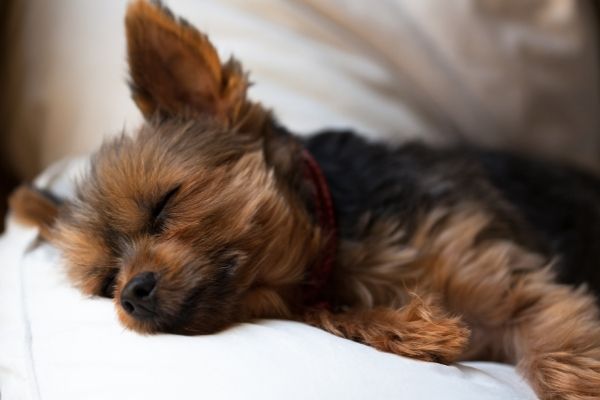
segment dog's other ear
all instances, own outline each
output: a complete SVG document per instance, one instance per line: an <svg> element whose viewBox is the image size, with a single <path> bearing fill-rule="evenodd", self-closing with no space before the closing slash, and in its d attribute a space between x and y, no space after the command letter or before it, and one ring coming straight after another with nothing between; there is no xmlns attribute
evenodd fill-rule
<svg viewBox="0 0 600 400"><path fill-rule="evenodd" d="M47 241L51 241L51 231L59 211L62 201L58 199L50 193L25 184L18 187L9 197L9 206L15 218L21 223L38 227L40 236Z"/></svg>
<svg viewBox="0 0 600 400"><path fill-rule="evenodd" d="M126 18L126 27L132 96L138 107L146 118L158 117L162 119L172 117L193 118L200 115L207 115L230 124L235 123L245 105L248 82L246 76L237 62L232 59L222 65L215 49L206 36L198 31L184 20L175 18L171 12L158 1L150 3L138 0L129 6Z"/></svg>

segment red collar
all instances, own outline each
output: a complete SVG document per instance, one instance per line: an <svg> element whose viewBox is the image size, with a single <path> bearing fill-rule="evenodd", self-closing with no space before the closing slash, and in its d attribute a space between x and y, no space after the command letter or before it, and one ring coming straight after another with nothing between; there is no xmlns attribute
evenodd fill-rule
<svg viewBox="0 0 600 400"><path fill-rule="evenodd" d="M324 292L333 270L337 249L337 228L333 200L325 177L318 163L308 151L304 149L302 157L305 168L305 179L309 180L315 188L314 201L316 218L325 237L326 242L319 258L307 273L303 295L304 299L304 305L307 307L330 307L327 297Z"/></svg>

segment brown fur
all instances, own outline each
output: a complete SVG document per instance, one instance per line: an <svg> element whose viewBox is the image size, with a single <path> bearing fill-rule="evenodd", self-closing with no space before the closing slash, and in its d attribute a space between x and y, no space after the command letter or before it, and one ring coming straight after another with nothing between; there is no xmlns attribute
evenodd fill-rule
<svg viewBox="0 0 600 400"><path fill-rule="evenodd" d="M9 206L13 214L19 222L28 225L33 225L39 227L39 235L46 240L51 240L51 230L58 213L58 205L51 199L45 196L39 191L28 185L22 185L13 191L9 198Z"/></svg>
<svg viewBox="0 0 600 400"><path fill-rule="evenodd" d="M542 399L600 399L600 320L594 300L586 291L555 283L550 261L516 244L490 213L476 202L440 207L419 215L416 228L409 231L399 219L374 220L365 214L354 238L341 241L329 294L342 309L303 309L300 295L307 271L317 260L327 239L304 204L314 188L306 184L297 168L302 147L296 140L279 135L269 111L246 99L247 78L235 60L222 64L208 39L185 22L175 19L164 7L137 1L130 6L126 20L133 98L149 121L134 138L124 136L107 144L94 156L90 173L78 186L77 196L59 208L23 188L13 196L12 209L25 220L39 224L43 236L51 239L63 252L71 281L88 295L112 295L122 324L141 333L168 332L195 334L215 332L235 322L264 317L296 319L318 326L336 335L400 355L445 363L472 358L515 362ZM156 295L159 306L156 318L149 320L134 319L119 302L124 286L141 272L155 272L160 279Z"/></svg>

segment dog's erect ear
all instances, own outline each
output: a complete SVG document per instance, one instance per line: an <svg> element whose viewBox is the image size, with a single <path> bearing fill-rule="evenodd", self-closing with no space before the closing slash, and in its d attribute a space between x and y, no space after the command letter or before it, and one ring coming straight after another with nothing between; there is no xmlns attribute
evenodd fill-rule
<svg viewBox="0 0 600 400"><path fill-rule="evenodd" d="M201 115L209 115L224 122L234 123L243 110L248 82L246 76L237 62L232 59L222 65L215 49L206 36L183 20L175 18L172 13L157 0L151 3L138 0L129 6L126 18L126 26L132 97L146 119L157 116L161 118L176 117L192 118Z"/></svg>
<svg viewBox="0 0 600 400"><path fill-rule="evenodd" d="M44 240L52 241L51 232L60 208L62 201L58 199L48 192L35 188L29 185L21 185L9 196L9 206L15 218L21 223L38 227L40 235Z"/></svg>

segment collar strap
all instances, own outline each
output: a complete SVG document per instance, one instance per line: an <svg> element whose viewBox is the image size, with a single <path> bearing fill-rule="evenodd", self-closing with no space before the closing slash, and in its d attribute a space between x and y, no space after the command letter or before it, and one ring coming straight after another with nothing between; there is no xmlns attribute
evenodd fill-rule
<svg viewBox="0 0 600 400"><path fill-rule="evenodd" d="M305 173L305 179L311 182L315 189L314 198L314 207L316 219L322 231L326 241L320 256L307 273L303 294L304 304L307 307L322 307L329 308L330 306L324 293L324 289L328 283L334 267L338 241L334 206L330 190L325 177L319 165L312 155L304 148L302 155Z"/></svg>

